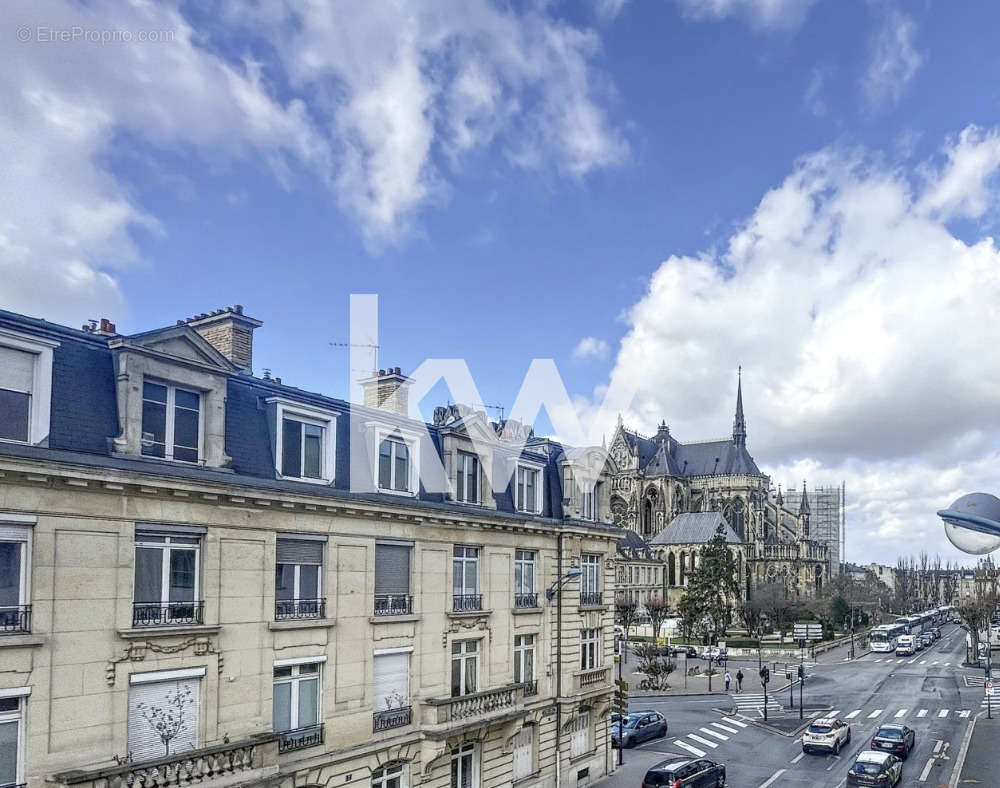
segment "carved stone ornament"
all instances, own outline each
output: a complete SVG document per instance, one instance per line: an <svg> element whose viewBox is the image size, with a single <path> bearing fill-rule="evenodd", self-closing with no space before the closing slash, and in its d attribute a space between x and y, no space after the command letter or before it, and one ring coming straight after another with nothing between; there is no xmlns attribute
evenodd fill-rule
<svg viewBox="0 0 1000 788"><path fill-rule="evenodd" d="M141 662L145 660L147 652L160 655L170 655L182 652L190 649L195 656L202 656L213 654L217 656L217 671L221 676L224 666L224 655L208 637L194 637L175 644L163 644L157 641L133 642L123 649L120 657L109 660L106 667L106 681L109 687L113 687L116 682L116 671L117 665L126 662Z"/></svg>

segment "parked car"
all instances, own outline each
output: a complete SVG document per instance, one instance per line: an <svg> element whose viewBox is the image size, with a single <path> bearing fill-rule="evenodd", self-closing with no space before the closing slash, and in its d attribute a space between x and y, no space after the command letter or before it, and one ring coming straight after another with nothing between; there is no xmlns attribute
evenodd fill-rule
<svg viewBox="0 0 1000 788"><path fill-rule="evenodd" d="M701 658L707 660L711 659L717 662L723 662L727 661L727 651L717 646L706 646L701 653Z"/></svg>
<svg viewBox="0 0 1000 788"><path fill-rule="evenodd" d="M669 656L675 657L680 656L685 656L688 658L697 658L698 654L697 650L694 646L686 645L671 645L669 648Z"/></svg>
<svg viewBox="0 0 1000 788"><path fill-rule="evenodd" d="M930 632L923 632L920 637L920 642L923 647L928 647L932 645L934 641L934 635Z"/></svg>
<svg viewBox="0 0 1000 788"><path fill-rule="evenodd" d="M939 627L935 627L932 631L933 636L934 635L935 639L940 639L943 635L942 631Z"/></svg>
<svg viewBox="0 0 1000 788"><path fill-rule="evenodd" d="M850 726L842 720L835 718L818 718L812 722L802 735L801 743L803 752L809 753L815 750L821 750L838 755L842 747L850 743L852 734Z"/></svg>
<svg viewBox="0 0 1000 788"><path fill-rule="evenodd" d="M876 750L893 753L905 761L915 745L915 731L907 726L899 724L886 724L880 726L872 738L871 743L872 750Z"/></svg>
<svg viewBox="0 0 1000 788"><path fill-rule="evenodd" d="M847 776L847 786L879 786L879 788L889 788L896 785L901 781L902 769L902 761L897 757L889 753L869 751L863 751L858 755Z"/></svg>
<svg viewBox="0 0 1000 788"><path fill-rule="evenodd" d="M705 759L696 760L680 760L666 761L648 770L643 779L642 788L659 788L663 787L676 788L722 788L726 783L726 769L724 765Z"/></svg>
<svg viewBox="0 0 1000 788"><path fill-rule="evenodd" d="M647 740L661 737L666 735L668 728L667 720L661 713L650 710L632 712L612 724L611 734L612 746L628 748Z"/></svg>

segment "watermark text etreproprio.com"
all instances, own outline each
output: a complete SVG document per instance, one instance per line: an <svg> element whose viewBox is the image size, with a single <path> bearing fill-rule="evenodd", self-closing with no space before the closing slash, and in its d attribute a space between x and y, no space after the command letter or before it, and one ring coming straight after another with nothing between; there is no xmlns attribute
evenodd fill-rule
<svg viewBox="0 0 1000 788"><path fill-rule="evenodd" d="M143 43L169 43L174 41L176 33L172 30L109 28L88 27L77 25L62 27L39 25L23 25L17 28L16 35L17 40L22 43L73 43L80 42L94 44Z"/></svg>

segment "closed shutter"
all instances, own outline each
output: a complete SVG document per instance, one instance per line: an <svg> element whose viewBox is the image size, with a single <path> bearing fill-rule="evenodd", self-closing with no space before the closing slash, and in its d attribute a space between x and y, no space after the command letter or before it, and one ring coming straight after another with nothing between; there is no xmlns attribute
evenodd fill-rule
<svg viewBox="0 0 1000 788"><path fill-rule="evenodd" d="M375 711L382 711L393 708L409 705L409 688L410 652L403 653L376 655L374 659L374 689Z"/></svg>
<svg viewBox="0 0 1000 788"><path fill-rule="evenodd" d="M523 779L532 773L533 769L533 727L525 726L513 737L513 780Z"/></svg>
<svg viewBox="0 0 1000 788"><path fill-rule="evenodd" d="M277 542L277 563L286 564L322 564L325 542L313 540L286 538L278 537Z"/></svg>
<svg viewBox="0 0 1000 788"><path fill-rule="evenodd" d="M571 757L577 757L585 754L591 751L590 740L590 716L589 712L581 712L572 725L571 742Z"/></svg>
<svg viewBox="0 0 1000 788"><path fill-rule="evenodd" d="M410 559L411 547L403 545L375 544L375 594L406 595L410 593Z"/></svg>
<svg viewBox="0 0 1000 788"><path fill-rule="evenodd" d="M176 717L178 707L176 700L179 693L182 700L180 705L183 718L176 735L169 743L169 755L197 748L200 699L200 681L196 678L133 685L130 689L128 717L128 748L134 762L138 763L164 757L168 754L167 749L151 723L143 714L150 715L155 710L171 713Z"/></svg>
<svg viewBox="0 0 1000 788"><path fill-rule="evenodd" d="M0 388L16 391L31 393L34 375L34 367L37 356L32 353L5 347L0 347Z"/></svg>

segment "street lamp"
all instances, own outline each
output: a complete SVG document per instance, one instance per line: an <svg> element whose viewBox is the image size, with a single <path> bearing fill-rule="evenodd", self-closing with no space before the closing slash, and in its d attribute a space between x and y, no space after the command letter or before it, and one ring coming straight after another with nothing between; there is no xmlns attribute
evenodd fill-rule
<svg viewBox="0 0 1000 788"><path fill-rule="evenodd" d="M580 577L583 571L579 568L571 568L560 578L555 581L545 592L546 601L551 601L555 595L567 581Z"/></svg>
<svg viewBox="0 0 1000 788"><path fill-rule="evenodd" d="M983 555L1000 548L1000 498L987 493L977 492L961 496L947 509L940 510L936 513L944 520L946 536L955 547L964 552L977 555Z"/></svg>

